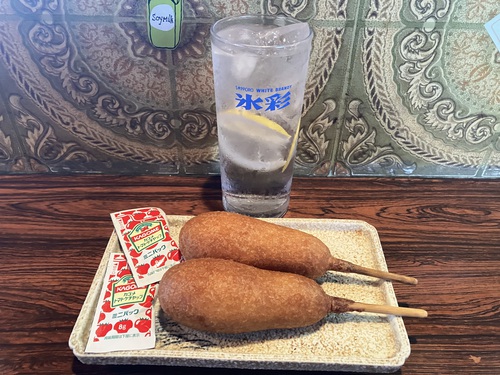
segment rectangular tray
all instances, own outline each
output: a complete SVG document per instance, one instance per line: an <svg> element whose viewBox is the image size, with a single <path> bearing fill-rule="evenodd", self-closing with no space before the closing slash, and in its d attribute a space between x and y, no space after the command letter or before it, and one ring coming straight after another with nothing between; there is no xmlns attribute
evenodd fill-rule
<svg viewBox="0 0 500 375"><path fill-rule="evenodd" d="M134 364L261 369L333 371L354 371L385 372L398 371L410 354L410 345L402 318L368 313L354 313L332 314L313 326L298 329L276 330L234 335L213 334L196 331L176 324L162 314L158 301L155 301L156 329L157 340L155 349L113 352L101 354L85 353L85 348L103 281L106 265L111 252L121 252L117 237L113 232L109 241L87 296L69 339L69 346L80 361L87 364ZM271 222L301 230L317 237L325 243L336 257L364 266L388 271L376 228L363 221L319 219L293 219L265 219ZM317 280L328 294L367 303L397 305L396 297L391 283L362 275L331 272ZM180 229L191 216L167 216L172 236L177 242Z"/></svg>

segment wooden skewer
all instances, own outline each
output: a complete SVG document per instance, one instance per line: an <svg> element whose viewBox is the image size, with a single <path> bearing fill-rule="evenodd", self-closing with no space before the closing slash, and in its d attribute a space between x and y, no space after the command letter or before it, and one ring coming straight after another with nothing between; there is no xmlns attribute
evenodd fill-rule
<svg viewBox="0 0 500 375"><path fill-rule="evenodd" d="M387 305L377 305L355 302L349 306L356 311L361 311L394 315L406 317L425 318L429 315L426 310L414 308L409 308L399 307Z"/></svg>
<svg viewBox="0 0 500 375"><path fill-rule="evenodd" d="M331 312L338 313L354 311L359 312L368 312L386 314L407 317L424 318L428 316L427 311L422 309L399 307L388 305L380 305L363 303L341 298L331 296Z"/></svg>
<svg viewBox="0 0 500 375"><path fill-rule="evenodd" d="M335 258L331 258L330 265L329 269L335 271L360 274L371 276L391 281L397 281L408 284L414 285L418 285L418 280L412 277L379 270L360 266L350 262Z"/></svg>

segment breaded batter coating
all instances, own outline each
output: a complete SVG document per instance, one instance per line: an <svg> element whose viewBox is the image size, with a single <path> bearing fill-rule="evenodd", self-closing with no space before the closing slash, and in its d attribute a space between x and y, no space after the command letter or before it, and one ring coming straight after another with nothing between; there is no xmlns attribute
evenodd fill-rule
<svg viewBox="0 0 500 375"><path fill-rule="evenodd" d="M332 309L332 300L314 280L295 274L264 270L229 260L203 258L190 260L172 267L164 275L159 285L158 296L163 311L173 320L188 327L203 331L223 333L240 333L271 329L303 327L316 323L325 317Z"/></svg>
<svg viewBox="0 0 500 375"><path fill-rule="evenodd" d="M309 234L297 230L238 214L226 212L207 212L199 215L189 220L181 229L179 241L180 249L185 259L205 258L209 257L214 258L229 259L264 269L295 273L306 277L315 278L322 276L328 269L332 269L333 258L327 246L319 239Z"/></svg>

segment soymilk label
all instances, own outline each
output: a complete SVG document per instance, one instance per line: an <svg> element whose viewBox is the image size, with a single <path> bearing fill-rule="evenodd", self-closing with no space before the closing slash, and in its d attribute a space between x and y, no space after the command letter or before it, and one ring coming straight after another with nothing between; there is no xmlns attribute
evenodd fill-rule
<svg viewBox="0 0 500 375"><path fill-rule="evenodd" d="M160 4L153 8L151 12L150 21L150 25L154 28L163 31L168 31L174 28L175 24L175 16L173 8L169 5L165 4Z"/></svg>
<svg viewBox="0 0 500 375"><path fill-rule="evenodd" d="M148 0L147 12L148 14L148 34L150 41L154 46L162 48L172 49L176 48L179 43L182 23L182 0Z"/></svg>

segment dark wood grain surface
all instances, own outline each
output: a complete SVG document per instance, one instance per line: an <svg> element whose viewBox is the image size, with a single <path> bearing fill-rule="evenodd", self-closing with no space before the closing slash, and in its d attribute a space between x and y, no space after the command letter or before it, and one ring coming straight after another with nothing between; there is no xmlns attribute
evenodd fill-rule
<svg viewBox="0 0 500 375"><path fill-rule="evenodd" d="M379 233L389 269L394 272L412 275L420 279L417 287L394 284L399 304L428 309L430 316L426 319L404 319L413 351L399 374L500 374L500 180L355 179L297 178L294 183L290 210L285 217L355 219L363 220L375 226ZM64 176L34 176L0 176L0 374L223 374L280 374L284 372L144 366L90 366L79 363L68 346L68 340L112 230L109 212L144 206L159 206L169 214L195 215L210 210L221 210L219 178L173 177Z"/></svg>

